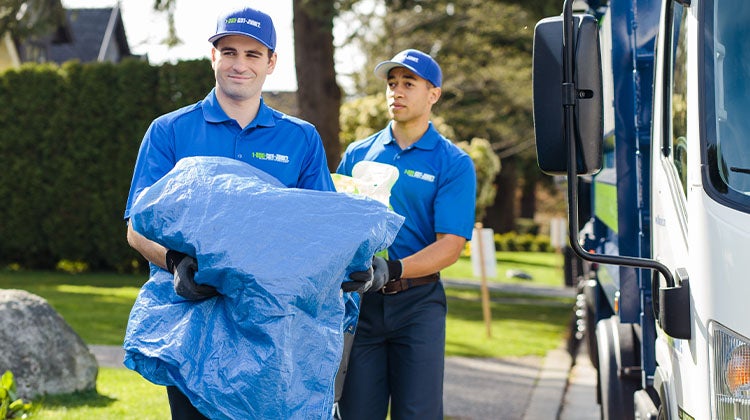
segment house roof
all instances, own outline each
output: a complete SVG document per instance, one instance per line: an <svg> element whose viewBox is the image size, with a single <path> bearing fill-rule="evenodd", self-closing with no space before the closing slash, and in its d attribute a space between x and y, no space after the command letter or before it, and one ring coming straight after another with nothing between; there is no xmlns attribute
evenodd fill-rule
<svg viewBox="0 0 750 420"><path fill-rule="evenodd" d="M72 42L52 45L49 52L50 61L61 63L73 59L77 59L83 62L105 61L108 55L106 49L114 45L118 50L117 58L132 56L128 43L120 10L119 5L108 8L92 8L70 9L66 11L72 34ZM111 42L114 38L115 44Z"/></svg>

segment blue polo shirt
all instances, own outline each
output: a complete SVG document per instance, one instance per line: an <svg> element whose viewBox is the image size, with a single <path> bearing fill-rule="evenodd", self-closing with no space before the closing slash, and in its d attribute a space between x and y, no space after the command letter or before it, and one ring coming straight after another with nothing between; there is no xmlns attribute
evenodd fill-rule
<svg viewBox="0 0 750 420"><path fill-rule="evenodd" d="M436 241L436 233L453 234L470 240L475 221L476 175L472 160L467 154L437 132L431 122L425 134L415 143L403 151L392 136L391 123L383 130L365 139L354 142L347 149L337 170L341 174L351 176L354 165L361 160L375 161L392 165L399 169L399 177L391 191L390 204L395 212L405 217L405 221L394 242L388 250L390 259L400 259L413 254Z"/></svg>
<svg viewBox="0 0 750 420"><path fill-rule="evenodd" d="M217 156L228 157L243 161L275 177L288 187L328 191L335 191L327 164L325 153L320 135L311 123L283 114L269 107L261 100L259 111L254 120L244 129L233 119L227 116L219 104L214 89L204 99L194 104L161 116L154 120L148 129L140 146L125 212L125 219L129 218L132 203L141 191L150 186L171 170L179 159L192 156Z"/></svg>

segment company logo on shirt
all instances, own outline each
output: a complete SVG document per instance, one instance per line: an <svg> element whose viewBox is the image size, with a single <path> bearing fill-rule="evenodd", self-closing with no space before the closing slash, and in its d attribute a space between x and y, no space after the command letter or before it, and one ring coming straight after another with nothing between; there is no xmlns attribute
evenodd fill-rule
<svg viewBox="0 0 750 420"><path fill-rule="evenodd" d="M286 155L274 153L256 152L252 152L252 158L261 160L268 161L283 163L289 163L289 157Z"/></svg>
<svg viewBox="0 0 750 420"><path fill-rule="evenodd" d="M435 175L425 173L418 171L408 169L404 170L405 175L406 175L410 177L420 179L429 182L434 182L435 180Z"/></svg>

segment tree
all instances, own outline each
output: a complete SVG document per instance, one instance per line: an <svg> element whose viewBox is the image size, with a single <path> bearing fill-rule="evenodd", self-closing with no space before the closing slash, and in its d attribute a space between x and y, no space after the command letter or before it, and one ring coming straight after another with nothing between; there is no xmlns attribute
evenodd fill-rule
<svg viewBox="0 0 750 420"><path fill-rule="evenodd" d="M491 144L486 139L478 138L474 138L469 142L463 141L456 144L469 155L474 163L476 174L477 191L476 204L476 213L475 220L480 221L484 219L488 207L494 203L497 191L494 182L496 175L500 172L501 166L500 160L492 149Z"/></svg>
<svg viewBox="0 0 750 420"><path fill-rule="evenodd" d="M169 47L174 47L182 43L176 32L174 17L174 13L176 5L176 0L154 0L154 10L161 12L165 12L167 17L167 36L162 42Z"/></svg>
<svg viewBox="0 0 750 420"><path fill-rule="evenodd" d="M380 130L388 124L390 118L388 114L387 104L385 95L383 91L379 93L366 96L348 101L342 105L340 112L340 123L341 129L339 138L342 150L344 149L352 142L356 140L365 138L375 133Z"/></svg>
<svg viewBox="0 0 750 420"><path fill-rule="evenodd" d="M40 39L51 35L58 25L65 21L65 12L59 0L0 0L0 36L8 32L12 34L15 39Z"/></svg>
<svg viewBox="0 0 750 420"><path fill-rule="evenodd" d="M293 0L293 18L295 53L298 88L297 94L300 117L314 124L321 135L326 152L329 168L333 173L338 165L341 155L341 147L339 141L339 112L342 94L336 79L333 38L333 20L336 13L335 1L331 0Z"/></svg>

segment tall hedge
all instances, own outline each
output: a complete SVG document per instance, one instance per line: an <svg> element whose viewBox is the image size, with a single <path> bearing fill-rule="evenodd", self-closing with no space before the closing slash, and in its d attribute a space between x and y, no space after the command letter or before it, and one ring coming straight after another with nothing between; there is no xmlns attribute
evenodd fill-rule
<svg viewBox="0 0 750 420"><path fill-rule="evenodd" d="M123 214L136 156L143 134L152 120L161 114L203 98L214 83L210 62L203 60L189 61L155 67L141 61L129 60L119 64L99 63L93 64L67 63L61 67L45 65L27 66L0 74L0 267L15 264L32 269L49 269L66 260L86 263L91 270L132 271L141 259L126 243Z"/></svg>

